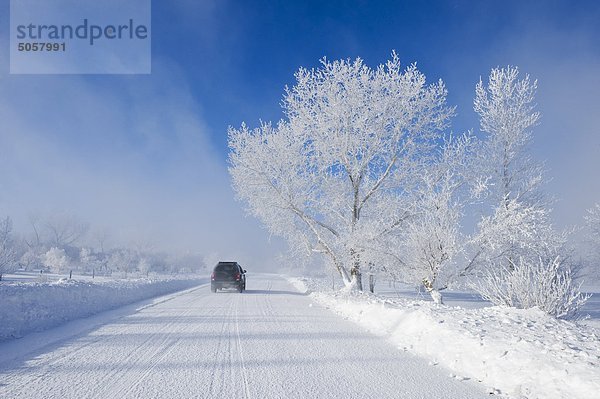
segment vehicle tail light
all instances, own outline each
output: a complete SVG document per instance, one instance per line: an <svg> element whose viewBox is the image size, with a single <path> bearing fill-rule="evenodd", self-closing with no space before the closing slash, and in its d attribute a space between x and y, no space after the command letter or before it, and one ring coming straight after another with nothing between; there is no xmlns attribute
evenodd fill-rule
<svg viewBox="0 0 600 399"><path fill-rule="evenodd" d="M211 275L211 280L214 280L215 278L215 274L213 271Z"/></svg>
<svg viewBox="0 0 600 399"><path fill-rule="evenodd" d="M239 281L241 279L241 275L240 273L236 273L235 276L235 280Z"/></svg>

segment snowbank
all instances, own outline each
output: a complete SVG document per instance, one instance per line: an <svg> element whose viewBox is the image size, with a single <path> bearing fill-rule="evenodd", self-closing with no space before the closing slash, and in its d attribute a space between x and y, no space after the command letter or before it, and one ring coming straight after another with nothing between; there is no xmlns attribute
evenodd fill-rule
<svg viewBox="0 0 600 399"><path fill-rule="evenodd" d="M339 292L311 293L316 301L349 319L362 325L374 333L386 337L400 348L430 359L431 364L447 367L457 379L474 379L490 386L490 393L508 395L519 398L594 398L600 391L600 344L598 331L592 327L555 319L536 309L523 310L495 307L472 309L436 305L430 302L401 299L386 299L369 294L349 295ZM294 285L305 290L302 281L294 280Z"/></svg>
<svg viewBox="0 0 600 399"><path fill-rule="evenodd" d="M152 279L118 280L96 282L69 280L41 283L9 283L0 285L0 341L12 338L20 337L30 332L43 330L77 318L86 317L96 313L128 304L182 290L205 283L207 279L198 279Z"/></svg>

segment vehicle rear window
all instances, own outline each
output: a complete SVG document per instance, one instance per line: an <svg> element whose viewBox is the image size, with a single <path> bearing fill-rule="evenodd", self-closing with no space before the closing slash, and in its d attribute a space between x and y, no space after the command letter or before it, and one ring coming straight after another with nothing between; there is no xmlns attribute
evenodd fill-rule
<svg viewBox="0 0 600 399"><path fill-rule="evenodd" d="M238 271L237 266L234 264L219 264L215 267L215 271L226 272L231 272Z"/></svg>

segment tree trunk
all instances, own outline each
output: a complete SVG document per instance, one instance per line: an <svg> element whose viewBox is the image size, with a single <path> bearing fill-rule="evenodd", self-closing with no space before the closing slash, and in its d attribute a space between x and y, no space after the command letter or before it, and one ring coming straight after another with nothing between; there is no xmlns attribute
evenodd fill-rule
<svg viewBox="0 0 600 399"><path fill-rule="evenodd" d="M506 210L508 211L511 198L509 169L510 161L508 154L508 144L506 143L504 147L503 162L503 175L502 177L504 193L503 204ZM513 260L510 255L508 258L508 270L514 271L514 265Z"/></svg>
<svg viewBox="0 0 600 399"><path fill-rule="evenodd" d="M433 283L431 282L427 279L423 279L423 285L430 295L435 304L443 304L443 300L442 295L436 288L435 290Z"/></svg>
<svg viewBox="0 0 600 399"><path fill-rule="evenodd" d="M361 292L363 291L362 278L360 256L354 249L350 249L351 258L353 264L351 270L351 275L354 279L356 281L356 285L357 289Z"/></svg>
<svg viewBox="0 0 600 399"><path fill-rule="evenodd" d="M375 281L375 276L373 274L369 274L369 289L371 293L374 293Z"/></svg>
<svg viewBox="0 0 600 399"><path fill-rule="evenodd" d="M362 275L360 271L360 266L355 264L352 268L351 270L351 274L352 278L356 281L356 286L358 290L362 292L363 291L362 280Z"/></svg>
<svg viewBox="0 0 600 399"><path fill-rule="evenodd" d="M434 289L430 290L432 291L429 291L430 294L434 302L434 303L443 305L443 300L442 295L438 290Z"/></svg>
<svg viewBox="0 0 600 399"><path fill-rule="evenodd" d="M347 270L341 265L336 263L335 266L341 277L344 285L345 286L347 287L351 285L352 281L351 280L351 276L349 276Z"/></svg>

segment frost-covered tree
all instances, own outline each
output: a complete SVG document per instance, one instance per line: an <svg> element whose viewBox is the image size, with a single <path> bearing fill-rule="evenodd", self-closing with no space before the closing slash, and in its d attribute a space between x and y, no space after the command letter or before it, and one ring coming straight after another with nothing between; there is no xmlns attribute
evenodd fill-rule
<svg viewBox="0 0 600 399"><path fill-rule="evenodd" d="M118 271L122 272L126 275L136 270L139 260L136 251L126 248L121 248L113 251L107 261L108 268L112 271Z"/></svg>
<svg viewBox="0 0 600 399"><path fill-rule="evenodd" d="M462 216L462 210L469 197L466 188L466 179L464 175L470 167L474 138L466 135L457 139L448 141L442 149L440 160L432 164L419 175L420 184L417 188L413 214L407 221L399 250L398 257L403 258L407 275L405 279L414 283L422 283L435 302L442 303L441 289L445 288L449 278L454 274L454 263L456 255L462 251L464 243L460 220Z"/></svg>
<svg viewBox="0 0 600 399"><path fill-rule="evenodd" d="M43 253L37 251L42 248L36 248L28 247L22 254L19 259L19 265L25 270L29 270L38 269L43 267L42 258Z"/></svg>
<svg viewBox="0 0 600 399"><path fill-rule="evenodd" d="M199 254L186 253L184 254L177 254L165 255L158 264L162 269L158 270L166 269L168 265L174 265L177 272L184 273L196 273L200 271L200 269L213 268L216 263L205 263L206 257Z"/></svg>
<svg viewBox="0 0 600 399"><path fill-rule="evenodd" d="M148 275L151 269L151 264L149 260L145 257L143 257L139 259L137 266L137 270L141 273L147 275Z"/></svg>
<svg viewBox="0 0 600 399"><path fill-rule="evenodd" d="M42 262L45 266L50 269L51 272L59 274L64 273L68 271L70 266L70 260L63 249L54 247L51 247L43 256Z"/></svg>
<svg viewBox="0 0 600 399"><path fill-rule="evenodd" d="M484 268L509 268L521 258L526 259L529 263L534 262L541 258L545 261L553 260L558 255L566 255L564 247L567 239L566 234L557 232L550 221L550 211L539 206L523 204L514 199L495 208L493 215L483 217L478 226L479 230L473 241L480 252L480 260L485 261Z"/></svg>
<svg viewBox="0 0 600 399"><path fill-rule="evenodd" d="M26 246L26 250L24 250L19 259L19 264L26 270L41 269L44 267L43 260L45 254L49 248L45 244L43 236L43 229L41 215L34 213L30 214L28 219L31 231L24 235L23 240Z"/></svg>
<svg viewBox="0 0 600 399"><path fill-rule="evenodd" d="M85 247L81 247L79 254L79 259L81 267L84 272L95 274L102 268L102 263L98 255L92 249Z"/></svg>
<svg viewBox="0 0 600 399"><path fill-rule="evenodd" d="M17 266L17 254L12 233L12 222L11 218L7 216L7 217L0 219L0 281L4 273L15 270Z"/></svg>
<svg viewBox="0 0 600 399"><path fill-rule="evenodd" d="M551 223L550 210L541 190L543 179L543 167L530 156L529 151L532 141L532 128L539 122L539 113L535 111L534 101L537 81L531 82L528 75L519 80L519 70L515 67L492 69L487 86L481 81L477 84L474 107L480 118L482 131L488 134L481 149L481 157L483 193L492 211L491 215L482 217L473 240L474 253L467 269L478 269L484 276L474 285L483 295L498 304L525 307L541 303L524 297L521 291L529 287L528 295L536 297L544 295L544 287L551 287L553 291L545 293L558 299L544 304L544 310L553 315L564 314L563 307L575 306L567 300L578 292L573 285L571 265L565 259L569 255L565 249L566 235L556 231ZM516 285L515 278L525 279ZM502 293L497 295L489 295L490 291Z"/></svg>
<svg viewBox="0 0 600 399"><path fill-rule="evenodd" d="M105 228L98 229L94 229L91 235L91 239L95 246L94 257L95 255L96 261L97 271L107 274L109 273L109 268L108 263L110 256L109 251L109 247L111 240L111 234L109 230Z"/></svg>
<svg viewBox="0 0 600 399"><path fill-rule="evenodd" d="M244 124L238 129L230 128L229 135L231 174L235 191L248 205L249 212L259 218L270 231L287 239L291 245L302 245L310 251L324 254L339 273L346 285L360 284L361 266L375 262L377 253L369 249L374 239L396 234L406 218L413 189L418 183L416 178L429 162L453 111L446 104L446 90L442 82L427 86L425 77L413 64L403 71L395 52L389 61L374 70L366 66L361 59L336 61L322 60L320 68L310 70L302 68L295 74L297 84L286 89L283 105L286 118L275 125L264 123L256 129L250 129Z"/></svg>
<svg viewBox="0 0 600 399"><path fill-rule="evenodd" d="M40 214L31 214L29 217L29 221L31 228L32 232L31 232L30 236L26 237L25 240L29 248L35 251L42 247L43 243L42 235L41 218Z"/></svg>
<svg viewBox="0 0 600 399"><path fill-rule="evenodd" d="M85 235L89 229L89 224L81 221L74 216L66 213L57 213L47 218L44 225L49 244L59 248L73 245Z"/></svg>
<svg viewBox="0 0 600 399"><path fill-rule="evenodd" d="M537 88L537 81L531 81L528 75L519 81L519 68L510 66L506 68L493 68L486 86L481 80L476 86L476 94L473 107L480 117L481 131L487 134L484 144L480 150L481 163L484 169L483 176L487 184L487 193L494 203L506 205L512 200L528 204L540 203L542 199L540 185L543 180L543 165L532 158L529 152L532 141L532 128L538 124L540 115L535 109L534 99Z"/></svg>
<svg viewBox="0 0 600 399"><path fill-rule="evenodd" d="M492 69L487 85L481 81L477 84L474 108L480 117L481 131L487 134L479 151L481 182L479 193L485 197L484 204L489 206L491 216L483 217L473 241L475 245L472 260L466 269L474 269L478 267L495 267L500 263L509 268L518 258L526 255L523 250L528 251L534 260L539 254L538 250L531 252L533 247L548 245L544 241L548 230L552 230L547 213L540 186L543 179L542 164L533 160L529 152L532 141L532 128L538 123L540 115L535 109L534 103L537 81L531 82L527 75L519 81L519 68L509 67Z"/></svg>

